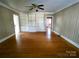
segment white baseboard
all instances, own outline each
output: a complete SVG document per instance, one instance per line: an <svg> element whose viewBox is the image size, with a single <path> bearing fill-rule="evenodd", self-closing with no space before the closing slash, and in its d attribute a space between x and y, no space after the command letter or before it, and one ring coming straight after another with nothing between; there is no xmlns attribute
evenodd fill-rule
<svg viewBox="0 0 79 59"><path fill-rule="evenodd" d="M73 45L78 48L79 48L79 45L73 41L62 35L60 35L60 36ZM55 32L58 36L60 34L58 32L54 31L54 34Z"/></svg>
<svg viewBox="0 0 79 59"><path fill-rule="evenodd" d="M12 34L0 40L0 43L4 42L6 40L15 35L16 34Z"/></svg>
<svg viewBox="0 0 79 59"><path fill-rule="evenodd" d="M58 32L54 31L53 31L55 34L60 35Z"/></svg>

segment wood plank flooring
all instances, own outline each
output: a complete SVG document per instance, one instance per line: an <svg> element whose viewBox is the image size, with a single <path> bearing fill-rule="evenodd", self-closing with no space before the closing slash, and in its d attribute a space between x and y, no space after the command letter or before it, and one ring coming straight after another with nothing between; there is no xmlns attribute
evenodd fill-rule
<svg viewBox="0 0 79 59"><path fill-rule="evenodd" d="M36 33L22 32L23 33L19 33L21 34L17 36L17 38L14 37L16 36L14 36L2 43L0 43L0 57L3 58L3 57L6 58L4 57L9 58L55 58L55 57L59 58L64 57L62 58L73 57L79 57L79 52L78 51L79 49L76 48L72 45L68 43L62 38L58 36L54 33L52 33L52 35L51 39L48 39L46 35L46 33L42 33L40 32Z"/></svg>

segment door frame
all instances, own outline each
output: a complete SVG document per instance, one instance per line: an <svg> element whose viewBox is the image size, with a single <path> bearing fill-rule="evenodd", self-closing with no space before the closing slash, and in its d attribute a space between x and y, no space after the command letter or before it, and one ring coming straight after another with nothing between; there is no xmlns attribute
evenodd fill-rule
<svg viewBox="0 0 79 59"><path fill-rule="evenodd" d="M15 24L14 17L17 16L18 18L18 22L19 32L21 32L20 25L20 20L19 15L15 14L13 14L13 16L14 28L15 30ZM15 32L16 34L16 31Z"/></svg>

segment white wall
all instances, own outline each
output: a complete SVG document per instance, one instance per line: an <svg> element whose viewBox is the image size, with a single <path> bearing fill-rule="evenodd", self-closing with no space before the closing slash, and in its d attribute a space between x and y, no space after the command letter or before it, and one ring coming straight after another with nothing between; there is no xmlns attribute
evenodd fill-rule
<svg viewBox="0 0 79 59"><path fill-rule="evenodd" d="M13 14L17 14L18 16L18 14L11 10L4 7L0 5L0 42L6 37L7 37L15 33L14 28L13 15Z"/></svg>
<svg viewBox="0 0 79 59"><path fill-rule="evenodd" d="M44 32L46 30L45 27L45 17L50 16L48 15L46 16L46 13L42 12L32 12L28 14L26 14L20 13L20 20L21 28L21 32Z"/></svg>
<svg viewBox="0 0 79 59"><path fill-rule="evenodd" d="M61 11L55 14L54 15L55 19L54 17L54 31L58 32L61 36L62 35L67 38L71 41L72 41L78 45L79 45L79 4L75 4L77 5L72 6Z"/></svg>

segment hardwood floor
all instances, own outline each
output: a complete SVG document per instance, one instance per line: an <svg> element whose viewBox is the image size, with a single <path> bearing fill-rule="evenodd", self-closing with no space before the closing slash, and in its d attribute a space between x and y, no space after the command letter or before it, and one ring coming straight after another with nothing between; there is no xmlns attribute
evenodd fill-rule
<svg viewBox="0 0 79 59"><path fill-rule="evenodd" d="M46 58L50 57L48 58L55 57L65 57L63 58L68 57L79 57L79 53L77 48L76 48L72 45L68 43L64 40L62 40L64 39L58 36L54 33L52 33L52 35L51 39L49 39L47 38L45 33L39 33L41 32L37 33L19 33L21 34L17 36L17 38L14 37L16 36L14 36L2 43L0 43L0 57L10 57L14 58L19 57L17 58L23 57L21 58L25 57L29 58L30 56L30 58L34 57L37 58L35 57L39 58L37 57L42 58L44 57Z"/></svg>

